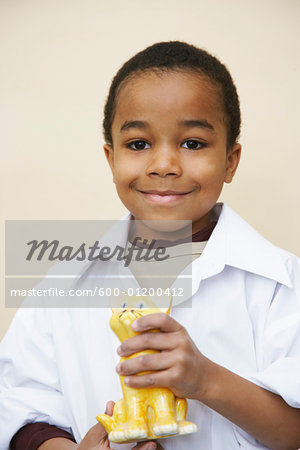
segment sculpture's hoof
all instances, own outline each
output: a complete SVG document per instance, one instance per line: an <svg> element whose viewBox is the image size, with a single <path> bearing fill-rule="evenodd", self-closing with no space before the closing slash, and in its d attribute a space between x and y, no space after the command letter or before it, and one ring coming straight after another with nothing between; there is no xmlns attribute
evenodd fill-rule
<svg viewBox="0 0 300 450"><path fill-rule="evenodd" d="M162 436L173 435L178 433L178 427L177 423L165 423L167 424L158 425L154 425L153 430L154 434L157 436Z"/></svg>
<svg viewBox="0 0 300 450"><path fill-rule="evenodd" d="M179 432L177 432L181 435L190 434L198 431L198 429L197 425L191 422L185 421L181 421L179 424Z"/></svg>
<svg viewBox="0 0 300 450"><path fill-rule="evenodd" d="M148 437L148 433L147 429L143 428L137 428L133 429L127 429L125 433L126 435L126 439L129 440L139 440L144 439Z"/></svg>
<svg viewBox="0 0 300 450"><path fill-rule="evenodd" d="M113 431L109 433L109 440L113 442L121 442L125 440L125 433L122 431Z"/></svg>
<svg viewBox="0 0 300 450"><path fill-rule="evenodd" d="M137 429L117 430L113 431L109 433L109 440L113 442L118 443L134 440L142 440L147 438L148 437L148 433L146 429L144 428L135 428Z"/></svg>

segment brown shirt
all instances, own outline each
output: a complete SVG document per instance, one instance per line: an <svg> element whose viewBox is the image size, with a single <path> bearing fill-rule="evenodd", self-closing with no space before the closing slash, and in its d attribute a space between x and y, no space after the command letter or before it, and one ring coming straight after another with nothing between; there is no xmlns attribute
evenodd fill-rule
<svg viewBox="0 0 300 450"><path fill-rule="evenodd" d="M41 444L50 439L55 438L65 438L76 442L73 436L67 432L55 426L46 423L38 422L34 423L28 424L23 427L15 434L10 443L10 450L36 450Z"/></svg>

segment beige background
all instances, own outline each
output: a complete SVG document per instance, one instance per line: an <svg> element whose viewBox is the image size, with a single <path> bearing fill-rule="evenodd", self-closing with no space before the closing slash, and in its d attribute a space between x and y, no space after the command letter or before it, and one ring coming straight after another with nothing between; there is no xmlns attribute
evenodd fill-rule
<svg viewBox="0 0 300 450"><path fill-rule="evenodd" d="M300 255L299 169L300 165L300 57L300 0L295 0L134 0L0 0L0 34L1 160L0 164L1 226L1 248L4 249L4 219L116 219L125 212L115 193L110 173L102 152L101 122L103 105L112 76L122 63L136 52L155 41L181 39L205 48L220 58L229 68L236 82L240 96L243 120L242 136L243 158L234 183L226 187L221 199L226 201L265 236L276 244ZM15 311L4 308L4 297L2 293L0 338L6 329ZM1 291L3 294L4 253L2 249L2 264Z"/></svg>

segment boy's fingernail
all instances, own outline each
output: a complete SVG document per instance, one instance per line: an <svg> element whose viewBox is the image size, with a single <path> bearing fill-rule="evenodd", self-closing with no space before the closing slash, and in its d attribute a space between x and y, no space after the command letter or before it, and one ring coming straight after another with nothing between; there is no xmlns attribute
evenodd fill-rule
<svg viewBox="0 0 300 450"><path fill-rule="evenodd" d="M152 442L148 444L147 450L153 450L157 448L157 444L154 442Z"/></svg>
<svg viewBox="0 0 300 450"><path fill-rule="evenodd" d="M118 373L119 373L121 369L121 365L119 362L116 367L117 374Z"/></svg>
<svg viewBox="0 0 300 450"><path fill-rule="evenodd" d="M138 320L135 320L132 324L131 326L133 330L137 331L139 328Z"/></svg>
<svg viewBox="0 0 300 450"><path fill-rule="evenodd" d="M120 356L122 353L121 347L120 345L117 349L117 352Z"/></svg>

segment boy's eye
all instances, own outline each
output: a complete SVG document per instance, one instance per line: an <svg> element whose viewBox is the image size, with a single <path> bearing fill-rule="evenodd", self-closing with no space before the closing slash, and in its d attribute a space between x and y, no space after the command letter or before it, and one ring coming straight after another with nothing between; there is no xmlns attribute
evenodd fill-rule
<svg viewBox="0 0 300 450"><path fill-rule="evenodd" d="M197 150L205 147L207 145L202 142L192 139L190 139L183 142L182 146L185 148L193 150Z"/></svg>
<svg viewBox="0 0 300 450"><path fill-rule="evenodd" d="M131 142L127 144L127 147L132 149L135 150L143 150L150 147L150 146L146 141L142 140L137 140L132 142Z"/></svg>

